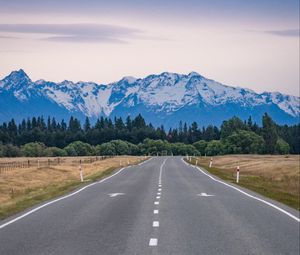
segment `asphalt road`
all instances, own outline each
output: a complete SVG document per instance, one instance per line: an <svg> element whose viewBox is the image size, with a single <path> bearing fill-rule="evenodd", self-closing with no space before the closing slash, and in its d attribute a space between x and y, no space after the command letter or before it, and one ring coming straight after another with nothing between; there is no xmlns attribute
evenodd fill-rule
<svg viewBox="0 0 300 255"><path fill-rule="evenodd" d="M156 157L139 166L134 166L124 169L105 181L92 185L70 196L38 209L34 211L37 207L27 210L25 218L23 213L0 223L0 255L35 255L52 254L59 255L68 254L72 255L105 254L184 254L299 254L299 213L275 202L270 202L278 207L276 208L248 196L207 176L196 168L187 165L178 157ZM247 194L253 195L266 201L271 201L246 190Z"/></svg>

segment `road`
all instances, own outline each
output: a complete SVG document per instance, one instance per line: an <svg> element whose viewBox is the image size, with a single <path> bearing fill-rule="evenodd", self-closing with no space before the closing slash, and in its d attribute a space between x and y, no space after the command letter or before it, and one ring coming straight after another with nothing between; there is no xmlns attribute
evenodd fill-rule
<svg viewBox="0 0 300 255"><path fill-rule="evenodd" d="M185 164L180 157L155 157L141 165L133 166L123 169L110 178L95 184L43 207L32 208L23 213L4 221L0 222L0 255L7 255L44 255L52 254L59 255L68 254L72 255L83 254L146 254L231 254L299 254L299 213L275 202L276 208L246 195L233 188L211 178L196 168ZM269 200L247 190L246 193L258 197L268 202Z"/></svg>

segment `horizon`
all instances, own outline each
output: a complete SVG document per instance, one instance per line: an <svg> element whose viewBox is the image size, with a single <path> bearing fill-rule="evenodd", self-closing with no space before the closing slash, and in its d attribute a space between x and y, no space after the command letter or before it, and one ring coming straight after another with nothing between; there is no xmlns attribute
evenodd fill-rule
<svg viewBox="0 0 300 255"><path fill-rule="evenodd" d="M112 2L89 0L84 2L67 0L40 1L30 0L25 2L20 0L6 1L0 0L0 39L1 45L0 56L2 60L1 75L23 67L33 80L43 79L58 82L62 80L86 80L104 84L121 79L126 76L141 77L166 71L174 73L187 73L193 70L204 76L225 84L248 88L259 93L266 91L276 91L286 94L299 96L299 4L298 0L280 1L260 0L248 1L229 0L199 1L192 0L184 1L139 1L131 0L126 2L118 0Z"/></svg>

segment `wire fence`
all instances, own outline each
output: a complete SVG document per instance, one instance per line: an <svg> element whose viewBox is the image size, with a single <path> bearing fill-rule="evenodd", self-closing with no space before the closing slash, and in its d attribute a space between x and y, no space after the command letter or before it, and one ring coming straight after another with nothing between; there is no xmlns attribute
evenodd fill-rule
<svg viewBox="0 0 300 255"><path fill-rule="evenodd" d="M69 163L77 165L80 164L91 164L97 161L99 161L103 160L107 158L111 158L113 156L96 156L92 157L65 158L61 157L44 159L43 158L39 159L29 159L21 161L1 162L0 163L0 174L8 171L17 169L38 168L44 168L53 166L57 166L62 164Z"/></svg>

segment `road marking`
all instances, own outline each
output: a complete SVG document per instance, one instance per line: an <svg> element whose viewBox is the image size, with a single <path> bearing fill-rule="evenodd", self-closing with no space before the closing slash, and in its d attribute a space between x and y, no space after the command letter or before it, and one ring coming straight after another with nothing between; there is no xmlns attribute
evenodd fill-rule
<svg viewBox="0 0 300 255"><path fill-rule="evenodd" d="M158 191L161 191L163 189L159 188Z"/></svg>
<svg viewBox="0 0 300 255"><path fill-rule="evenodd" d="M138 164L140 166L149 161L153 159L153 157L151 157L151 158L142 162Z"/></svg>
<svg viewBox="0 0 300 255"><path fill-rule="evenodd" d="M153 221L153 227L159 227L159 221Z"/></svg>
<svg viewBox="0 0 300 255"><path fill-rule="evenodd" d="M197 196L208 197L214 196L215 195L210 195L206 193L199 193L201 194L197 194Z"/></svg>
<svg viewBox="0 0 300 255"><path fill-rule="evenodd" d="M157 246L158 240L155 238L151 238L149 242L149 246Z"/></svg>
<svg viewBox="0 0 300 255"><path fill-rule="evenodd" d="M159 193L158 191L157 195L161 195L160 191Z"/></svg>
<svg viewBox="0 0 300 255"><path fill-rule="evenodd" d="M277 210L295 220L298 222L300 222L300 218L297 217L281 208L273 204L258 197L252 195L238 188L227 183L216 179L212 176L207 173L201 169L202 168L192 166L188 164L182 159L181 159L183 162L189 166L199 170L202 173L210 178L216 182L220 183L237 191L251 198L261 202Z"/></svg>
<svg viewBox="0 0 300 255"><path fill-rule="evenodd" d="M161 184L162 176L162 171L165 164L168 158L166 158L163 162L161 166L160 167L159 180L159 186Z"/></svg>
<svg viewBox="0 0 300 255"><path fill-rule="evenodd" d="M159 210L154 210L153 212L154 214L158 214L159 212Z"/></svg>
<svg viewBox="0 0 300 255"><path fill-rule="evenodd" d="M122 195L125 195L125 193L111 193L107 195L111 196L109 197L114 197Z"/></svg>
<svg viewBox="0 0 300 255"><path fill-rule="evenodd" d="M163 186L160 184L157 186L161 188Z"/></svg>
<svg viewBox="0 0 300 255"><path fill-rule="evenodd" d="M160 199L160 196L157 196L156 199Z"/></svg>
<svg viewBox="0 0 300 255"><path fill-rule="evenodd" d="M0 229L1 229L13 223L18 221L23 218L41 209L57 202L68 198L73 196L88 188L97 184L99 184L115 176L120 173L125 169L130 167L132 166L129 166L125 167L120 169L120 170L113 174L97 182L92 183L74 192L59 198L53 200L35 208L13 219L1 225L0 224ZM152 158L149 159L143 162L144 163L151 160Z"/></svg>
<svg viewBox="0 0 300 255"><path fill-rule="evenodd" d="M154 202L155 205L159 205L159 202L157 201Z"/></svg>

